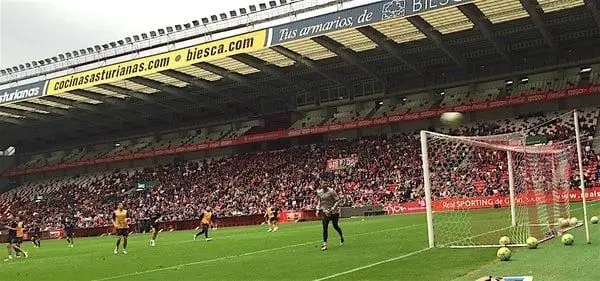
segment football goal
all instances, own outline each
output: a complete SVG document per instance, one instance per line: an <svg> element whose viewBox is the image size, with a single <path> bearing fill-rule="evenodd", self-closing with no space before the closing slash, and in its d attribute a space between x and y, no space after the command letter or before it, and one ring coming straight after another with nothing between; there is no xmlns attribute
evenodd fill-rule
<svg viewBox="0 0 600 281"><path fill-rule="evenodd" d="M554 143L532 144L526 141L532 137L531 130L508 134L487 136L454 136L421 130L421 142L423 166L423 183L427 214L429 247L467 248L478 247L499 247L499 237L508 236L512 246L524 246L528 237L534 237L541 241L552 238L571 216L570 199L573 193L580 193L584 200L584 221L587 231L587 212L585 205L583 181L579 187L573 187L571 179L575 176L583 177L579 138ZM577 113L566 115L574 125L575 134L579 136Z"/></svg>

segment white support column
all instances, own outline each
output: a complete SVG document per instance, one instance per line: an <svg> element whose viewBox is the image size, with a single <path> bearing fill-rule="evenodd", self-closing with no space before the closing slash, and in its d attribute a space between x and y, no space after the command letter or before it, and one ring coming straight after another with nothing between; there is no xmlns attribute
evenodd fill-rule
<svg viewBox="0 0 600 281"><path fill-rule="evenodd" d="M516 227L516 199L514 181L514 171L512 155L511 151L507 151L508 174L509 184L509 188L511 219L511 225L512 227Z"/></svg>
<svg viewBox="0 0 600 281"><path fill-rule="evenodd" d="M435 247L434 232L433 224L432 201L430 174L428 156L427 131L420 131L421 143L422 163L424 182L423 181L424 186L425 196L426 205L428 237L429 247L431 248Z"/></svg>
<svg viewBox="0 0 600 281"><path fill-rule="evenodd" d="M586 240L588 244L591 243L590 237L588 217L587 209L587 205L585 193L585 181L583 169L582 149L581 147L580 132L578 116L577 110L575 110L573 114L574 116L577 151L578 162L579 170L580 186L584 216L584 223L586 235Z"/></svg>

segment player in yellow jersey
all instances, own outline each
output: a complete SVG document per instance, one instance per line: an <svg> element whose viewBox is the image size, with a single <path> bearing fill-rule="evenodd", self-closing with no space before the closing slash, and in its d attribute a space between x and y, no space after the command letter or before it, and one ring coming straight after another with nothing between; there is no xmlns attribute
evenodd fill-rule
<svg viewBox="0 0 600 281"><path fill-rule="evenodd" d="M23 257L28 258L28 253L24 251L20 248L24 235L24 223L18 216L6 227L9 231L9 241L10 245L8 250L9 252L9 258L7 259L12 259L11 250L14 250L17 257L25 256Z"/></svg>
<svg viewBox="0 0 600 281"><path fill-rule="evenodd" d="M194 235L194 239L195 241L199 235L204 234L206 242L212 240L212 238L209 238L208 233L210 227L212 223L212 220L216 218L216 217L213 213L210 207L207 207L205 211L202 213L201 218L201 226L202 230Z"/></svg>
<svg viewBox="0 0 600 281"><path fill-rule="evenodd" d="M267 220L267 222L269 226L268 232L274 232L278 230L278 223L279 209L274 205L270 206L272 207L267 208L267 209L264 216Z"/></svg>
<svg viewBox="0 0 600 281"><path fill-rule="evenodd" d="M123 203L119 203L118 208L114 211L112 216L113 226L115 227L116 231L117 238L116 242L116 246L114 250L114 254L118 254L119 247L122 239L123 239L123 248L122 253L127 255L127 250L126 252L128 237L130 216L127 210L124 209Z"/></svg>

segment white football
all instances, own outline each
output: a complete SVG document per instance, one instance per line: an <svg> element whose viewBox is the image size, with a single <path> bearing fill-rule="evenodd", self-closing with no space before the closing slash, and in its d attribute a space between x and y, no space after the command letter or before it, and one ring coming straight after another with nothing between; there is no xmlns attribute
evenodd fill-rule
<svg viewBox="0 0 600 281"><path fill-rule="evenodd" d="M445 124L453 125L457 125L461 123L463 119L463 114L459 112L444 112L441 117L441 121Z"/></svg>
<svg viewBox="0 0 600 281"><path fill-rule="evenodd" d="M573 218L570 218L569 223L570 226L573 226L577 225L578 221L579 220L575 217L571 217Z"/></svg>

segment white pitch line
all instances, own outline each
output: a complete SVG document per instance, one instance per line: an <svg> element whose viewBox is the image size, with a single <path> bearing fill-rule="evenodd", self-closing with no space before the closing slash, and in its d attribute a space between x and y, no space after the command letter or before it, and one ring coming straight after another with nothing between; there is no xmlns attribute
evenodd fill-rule
<svg viewBox="0 0 600 281"><path fill-rule="evenodd" d="M176 265L172 266L149 270L131 273L115 276L97 279L93 279L92 281L99 281L112 280L121 278L126 277L139 275L156 272L181 268L181 267L190 266L215 262L239 257L243 257L253 255L280 250L302 246L308 245L321 242L319 241L312 241L308 242L285 246L267 249L245 253L206 260ZM419 224L415 224L402 227L394 228L363 233L345 236L348 237L354 237L386 232L403 229L409 228L417 226L422 226Z"/></svg>
<svg viewBox="0 0 600 281"><path fill-rule="evenodd" d="M331 279L337 277L348 274L358 271L373 267L378 265L406 258L429 250L432 248L425 248L420 250L408 253L408 254L403 255L385 260L384 260L366 265L342 272L325 277L313 280L315 281L319 281Z"/></svg>
<svg viewBox="0 0 600 281"><path fill-rule="evenodd" d="M373 267L382 264L391 262L409 257L429 250L433 248L425 248L420 250L412 252L411 252L407 254L381 261L370 264L352 269L342 272L321 278L313 280L314 281L321 281L330 279L344 275L359 271ZM572 209L572 211L582 209L582 207L580 207ZM497 231L491 231L492 233ZM481 236L481 234L479 235L475 235L477 236ZM487 234L489 233L483 233L485 234L483 235ZM472 237L470 238L474 238L476 237Z"/></svg>

